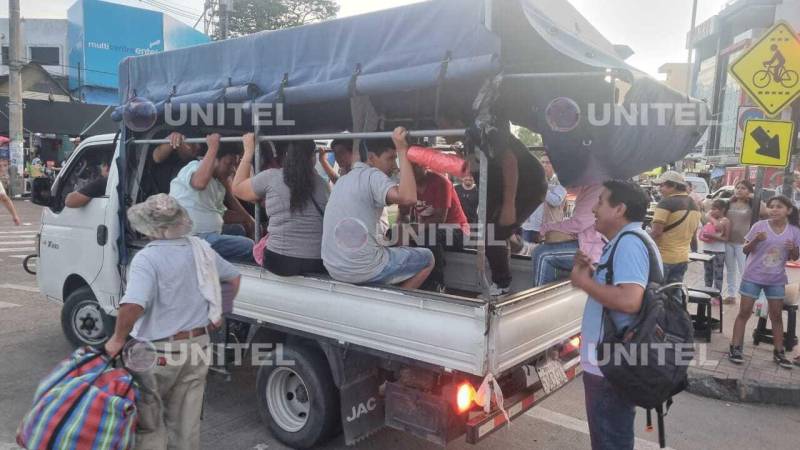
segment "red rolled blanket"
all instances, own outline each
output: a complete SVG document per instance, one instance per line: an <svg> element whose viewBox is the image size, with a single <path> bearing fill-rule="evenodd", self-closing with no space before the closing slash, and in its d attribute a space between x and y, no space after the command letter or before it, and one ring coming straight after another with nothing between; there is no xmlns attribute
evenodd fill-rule
<svg viewBox="0 0 800 450"><path fill-rule="evenodd" d="M413 163L422 166L439 173L445 173L458 178L462 178L467 175L469 168L468 163L457 155L445 154L435 149L417 146L413 146L409 148L407 155L409 160Z"/></svg>

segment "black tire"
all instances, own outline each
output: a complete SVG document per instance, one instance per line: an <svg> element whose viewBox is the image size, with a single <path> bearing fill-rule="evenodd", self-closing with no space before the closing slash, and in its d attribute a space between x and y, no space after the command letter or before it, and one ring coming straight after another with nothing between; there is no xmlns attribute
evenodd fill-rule
<svg viewBox="0 0 800 450"><path fill-rule="evenodd" d="M33 254L27 256L23 261L22 265L24 270L28 273L32 275L36 275L36 270L30 268L33 267L35 268L38 261L38 254ZM33 264L31 265L31 260L33 260Z"/></svg>
<svg viewBox="0 0 800 450"><path fill-rule="evenodd" d="M339 395L332 378L327 360L321 351L308 345L284 345L282 360L295 362L290 366L262 365L257 376L257 392L259 412L275 438L290 447L300 449L306 449L322 443L334 435L340 422ZM287 429L285 419L275 418L281 415L270 410L268 388L282 385L280 378L291 379L292 376L297 376L305 390L308 412L302 425L297 429ZM300 392L296 399L302 403L302 390L295 389L286 396L288 398L294 392ZM272 395L272 403L284 403L280 396Z"/></svg>
<svg viewBox="0 0 800 450"><path fill-rule="evenodd" d="M111 336L106 327L108 322L94 294L88 286L84 286L70 293L65 300L61 313L61 319L62 329L68 341L75 347L84 346L100 346Z"/></svg>

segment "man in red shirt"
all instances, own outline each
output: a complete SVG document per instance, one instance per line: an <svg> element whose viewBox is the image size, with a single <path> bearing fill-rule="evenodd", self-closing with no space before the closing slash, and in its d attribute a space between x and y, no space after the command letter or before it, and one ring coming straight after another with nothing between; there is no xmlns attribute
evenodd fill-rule
<svg viewBox="0 0 800 450"><path fill-rule="evenodd" d="M465 235L469 235L469 224L456 191L451 181L445 176L414 164L415 178L417 182L417 204L413 207L405 207L400 210L401 221L420 224L454 224Z"/></svg>
<svg viewBox="0 0 800 450"><path fill-rule="evenodd" d="M417 185L417 203L412 207L401 207L398 222L416 225L414 239L417 245L428 247L434 252L434 256L437 263L426 284L433 289L442 290L444 281L444 262L443 253L445 248L459 249L463 247L464 237L469 235L470 227L456 191L451 181L445 176L413 164L415 178Z"/></svg>

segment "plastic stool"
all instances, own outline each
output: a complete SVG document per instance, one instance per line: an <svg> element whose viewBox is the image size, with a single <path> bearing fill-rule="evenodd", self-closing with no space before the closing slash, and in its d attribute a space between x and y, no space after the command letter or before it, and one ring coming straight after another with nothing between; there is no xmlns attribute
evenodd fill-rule
<svg viewBox="0 0 800 450"><path fill-rule="evenodd" d="M697 304L697 313L692 315L694 330L694 338L702 339L710 343L713 325L712 322L711 295L691 289L688 291L689 297L689 303Z"/></svg>
<svg viewBox="0 0 800 450"><path fill-rule="evenodd" d="M786 331L784 334L784 347L787 352L791 352L798 341L796 333L796 317L798 308L797 304L790 305L784 304L783 310L788 312L788 319L786 325ZM772 343L772 330L767 328L767 318L759 318L757 326L753 333L753 341L755 346L762 342L767 343Z"/></svg>
<svg viewBox="0 0 800 450"><path fill-rule="evenodd" d="M719 315L719 320L711 318L712 325L712 329L717 329L721 334L723 329L723 307L721 294L721 290L711 287L707 287L695 287L689 288L689 291L694 291L703 293L709 295L713 299L717 299L718 303Z"/></svg>

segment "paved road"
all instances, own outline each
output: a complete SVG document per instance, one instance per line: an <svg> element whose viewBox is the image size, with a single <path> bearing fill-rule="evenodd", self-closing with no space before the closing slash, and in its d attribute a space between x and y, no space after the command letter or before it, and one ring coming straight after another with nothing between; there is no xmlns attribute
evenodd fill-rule
<svg viewBox="0 0 800 450"><path fill-rule="evenodd" d="M35 278L22 271L20 256L32 250L32 244L22 244L33 240L38 221L38 208L28 203L17 202L17 206L28 226L12 227L4 210L0 212L0 366L0 450L13 447L15 431L21 417L28 408L38 380L57 362L71 350L60 331L59 306L46 300L37 293ZM772 450L797 448L797 431L800 426L800 409L726 403L681 393L667 419L667 445L675 449L701 449L763 448ZM513 423L509 429L503 430L477 446L469 446L461 440L452 444L450 448L509 449L552 448L561 450L589 448L582 385L578 379ZM281 449L286 448L273 439L260 421L253 397L255 375L253 369L237 369L229 383L216 374L210 376L202 439L203 449ZM434 445L393 430L383 430L355 447L359 449L436 449ZM637 415L637 449L657 448L656 434L644 432L644 413ZM340 436L323 448L330 449L346 449Z"/></svg>

